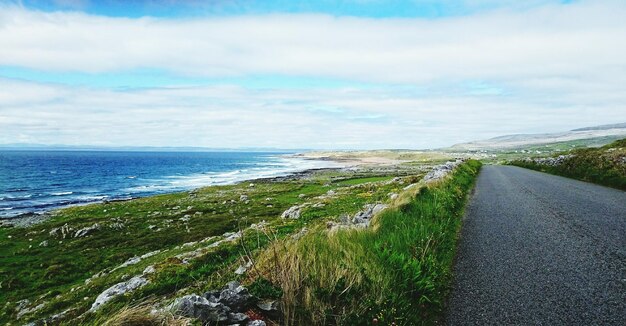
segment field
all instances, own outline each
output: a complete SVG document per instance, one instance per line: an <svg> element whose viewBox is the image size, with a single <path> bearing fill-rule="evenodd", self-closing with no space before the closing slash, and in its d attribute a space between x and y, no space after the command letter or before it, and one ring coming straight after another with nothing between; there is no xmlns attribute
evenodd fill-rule
<svg viewBox="0 0 626 326"><path fill-rule="evenodd" d="M393 206L395 202L404 201L404 205L395 207L383 215L390 219L405 219L402 225L409 226L409 216L423 216L425 221L441 217L447 235L454 235L462 202L471 180L468 173L462 187L437 191L421 190L418 201L403 187L418 182L429 169L428 165L405 164L383 167L367 167L356 170L334 170L312 171L302 176L275 180L260 180L228 186L209 187L186 192L150 197L128 201L89 205L56 211L45 222L25 228L0 227L1 323L10 325L37 321L52 324L101 324L140 303L150 302L158 306L186 293L196 293L222 287L227 281L238 280L249 285L252 292L259 297L267 296L268 289L282 289L287 284L279 283L276 275L262 270L267 267L268 247L274 248L305 228L309 230L323 230L327 223L358 212L367 204L382 203ZM416 234L399 234L397 239L392 237L397 227L378 219L372 225L377 232L348 232L342 241L367 236L373 245L388 237L389 246L398 246L398 253L392 256L399 268L410 263L416 244L398 244L398 239ZM89 312L96 297L112 285L128 280L137 275L144 275L149 284L109 301L94 312ZM439 248L431 254L448 266L454 244L450 239L440 240L441 228L414 228L424 237L428 248ZM428 301L439 307L443 289L436 287L430 292L422 292L420 305ZM413 278L429 284L442 282L449 276L437 266L437 277L428 278L423 270ZM282 212L295 205L304 205L298 219L280 218ZM242 275L234 274L235 269L248 261L258 261L252 272ZM381 261L392 247L376 253L376 266L390 265L393 261ZM381 273L387 282L401 276ZM439 199L434 206L423 201L433 201L433 196ZM326 236L312 231L305 237L314 236ZM344 263L334 257L335 268ZM371 262L363 261L359 268L366 268ZM388 308L402 301L388 301ZM401 194L394 201L389 194ZM450 191L454 191L453 197L445 197ZM373 296L371 303L381 303ZM356 309L352 315L362 314Z"/></svg>

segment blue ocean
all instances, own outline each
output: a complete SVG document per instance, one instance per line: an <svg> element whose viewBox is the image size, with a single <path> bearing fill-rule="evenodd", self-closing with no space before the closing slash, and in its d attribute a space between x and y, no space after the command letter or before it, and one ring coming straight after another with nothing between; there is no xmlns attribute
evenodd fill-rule
<svg viewBox="0 0 626 326"><path fill-rule="evenodd" d="M306 160L289 156L283 153L233 152L164 152L92 151L17 151L0 151L0 217L6 218L28 213L38 213L65 206L85 204L107 200L126 199L156 194L186 190L211 185L230 184L249 179L278 176L313 168L326 167L333 164L329 162Z"/></svg>

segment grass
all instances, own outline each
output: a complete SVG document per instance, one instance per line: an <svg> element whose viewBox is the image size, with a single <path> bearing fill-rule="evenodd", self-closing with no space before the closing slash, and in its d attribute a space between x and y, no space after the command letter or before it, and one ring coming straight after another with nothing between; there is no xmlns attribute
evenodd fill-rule
<svg viewBox="0 0 626 326"><path fill-rule="evenodd" d="M525 160L517 160L510 162L510 164L522 167L590 182L620 189L626 190L626 139L622 139L599 148L593 148L577 149L567 153L573 155L562 162L561 164L553 166L544 164L539 164L533 161Z"/></svg>
<svg viewBox="0 0 626 326"><path fill-rule="evenodd" d="M450 284L452 263L464 206L481 164L476 161L469 161L456 170L452 176L436 184L414 189L410 198L400 198L392 207L376 217L371 228L363 230L341 230L329 232L323 222L311 226L309 232L297 240L289 238L273 243L259 258L260 270L258 277L280 288L283 295L284 325L323 325L327 324L362 325L374 323L404 325L434 324L440 319Z"/></svg>
<svg viewBox="0 0 626 326"><path fill-rule="evenodd" d="M389 179L388 172L366 171L357 172L322 171L302 180L288 181L257 181L254 187L249 187L249 182L236 185L211 187L185 192L144 198L130 201L74 207L58 211L48 221L26 228L0 228L0 324L16 325L39 320L67 310L66 324L102 324L104 320L149 298L158 298L163 301L183 293L199 292L219 287L236 277L233 272L242 257L254 256L273 241L283 238L316 221L336 218L343 214L354 214L366 203L387 201L389 192L400 192L402 184L383 182ZM119 297L106 305L96 314L84 314L90 307L97 295L110 286L142 272L149 265L155 266L157 272L150 276L150 284L131 294ZM180 246L211 237L239 230L245 230L242 240L210 249L185 265L176 255L198 249L204 250L212 241ZM103 228L86 238L59 238L48 234L53 229L66 224L75 230L99 223ZM86 284L86 280L98 272L109 271L129 258L161 249L158 254L94 280ZM286 208L306 202L317 202L325 206L305 207L299 220L285 220L278 217ZM40 309L26 314L18 321L15 309L17 302L24 299L30 300L30 307L42 305ZM250 224L268 221L267 231L247 229ZM315 199L331 190L337 192L334 196L323 199ZM420 171L409 167L397 173L405 175ZM123 225L122 229L112 228L116 223ZM241 195L247 195L249 202L241 199ZM48 241L48 246L39 246L44 241ZM186 214L191 216L188 221L184 221Z"/></svg>

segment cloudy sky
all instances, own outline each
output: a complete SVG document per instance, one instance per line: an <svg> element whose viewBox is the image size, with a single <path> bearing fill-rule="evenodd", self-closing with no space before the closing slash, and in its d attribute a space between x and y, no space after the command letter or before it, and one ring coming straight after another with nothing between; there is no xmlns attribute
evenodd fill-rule
<svg viewBox="0 0 626 326"><path fill-rule="evenodd" d="M194 1L160 0L131 1L112 0L0 1L0 144L22 143L119 146L172 146L358 149L365 148L431 148L512 133L554 132L601 124L626 122L626 1L475 0L455 1L414 0L396 1L358 0L347 1L237 0Z"/></svg>

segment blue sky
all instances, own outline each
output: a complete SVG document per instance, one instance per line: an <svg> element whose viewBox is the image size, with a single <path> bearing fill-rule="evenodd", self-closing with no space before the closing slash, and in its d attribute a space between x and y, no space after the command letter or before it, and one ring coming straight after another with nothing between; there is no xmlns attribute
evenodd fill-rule
<svg viewBox="0 0 626 326"><path fill-rule="evenodd" d="M318 148L431 148L511 133L553 132L591 125L626 121L626 38L626 4L620 1L381 1L373 0L335 1L141 1L35 0L0 2L0 143L25 143L87 145Z"/></svg>
<svg viewBox="0 0 626 326"><path fill-rule="evenodd" d="M181 1L171 0L122 1L118 0L103 0L99 1L81 0L63 0L53 1L25 0L18 3L26 7L45 11L68 10L79 10L90 14L117 17L140 17L147 16L172 18L191 17L226 16L257 14L288 13L323 13L339 16L352 16L378 18L399 17L410 18L419 17L432 19L474 14L482 11L506 8L513 8L517 10L522 10L551 3L567 4L573 1L555 1L546 0L534 1L480 0L476 1L416 0L398 0L394 1L366 0L337 1L323 0L318 1L274 0L258 1L246 0Z"/></svg>

